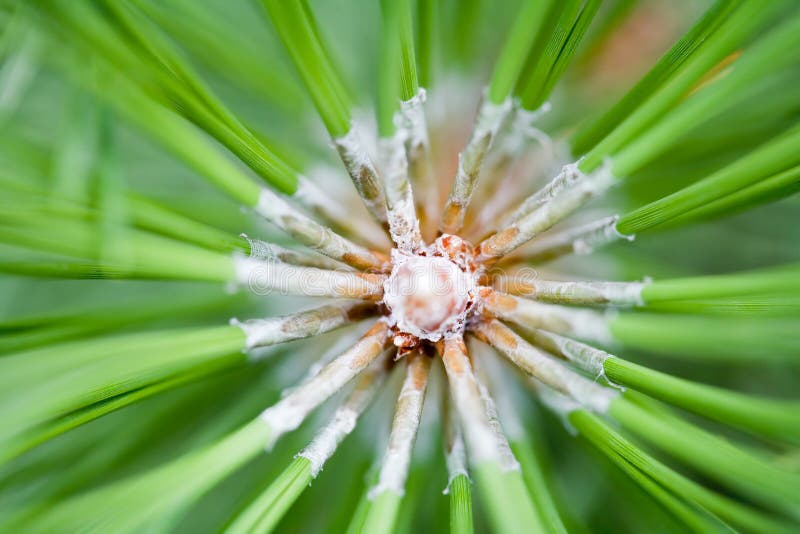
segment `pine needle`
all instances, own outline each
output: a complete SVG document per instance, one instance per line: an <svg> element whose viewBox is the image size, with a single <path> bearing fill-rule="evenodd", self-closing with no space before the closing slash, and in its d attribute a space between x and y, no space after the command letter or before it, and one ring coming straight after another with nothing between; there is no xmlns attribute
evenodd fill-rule
<svg viewBox="0 0 800 534"><path fill-rule="evenodd" d="M664 357L698 359L721 362L775 362L796 363L795 350L799 338L792 318L765 318L685 315L681 314L669 315L650 313L622 313L610 323L610 330L614 339L627 347L652 351Z"/></svg>
<svg viewBox="0 0 800 534"><path fill-rule="evenodd" d="M576 410L569 414L569 421L580 433L616 462L626 461L678 496L693 502L717 515L722 519L747 530L762 531L789 532L792 528L789 524L766 515L734 500L709 490L676 472L643 451L596 416L582 410Z"/></svg>
<svg viewBox="0 0 800 534"><path fill-rule="evenodd" d="M747 395L674 377L615 357L611 356L605 359L603 365L606 375L611 381L647 394L676 406L681 407L731 426L745 429L760 435L786 440L792 443L800 443L800 401L785 401Z"/></svg>
<svg viewBox="0 0 800 534"><path fill-rule="evenodd" d="M473 532L471 482L466 475L461 474L452 479L448 487L450 495L450 532L453 534L469 534Z"/></svg>
<svg viewBox="0 0 800 534"><path fill-rule="evenodd" d="M632 140L648 126L652 124L680 99L711 69L745 42L756 32L785 9L787 5L781 2L771 3L768 10L746 2L738 2L734 7L725 3L714 8L709 17L699 22L709 30L707 37L704 31L697 34L697 40L703 39L702 45L692 49L676 71L666 79L658 79L661 83L656 91L655 84L649 97L642 103L589 151L581 162L580 167L583 172L592 171L600 165L605 157L613 154Z"/></svg>
<svg viewBox="0 0 800 534"><path fill-rule="evenodd" d="M584 154L615 128L643 103L660 86L679 70L684 63L727 18L738 7L739 3L726 0L717 0L690 29L653 67L625 96L600 117L583 125L570 140L574 154Z"/></svg>
<svg viewBox="0 0 800 534"><path fill-rule="evenodd" d="M262 532L271 532L281 518L296 500L299 495L308 485L312 479L309 459L297 456L292 462L270 485L247 510L225 529L225 532L236 533L241 533L257 531Z"/></svg>
<svg viewBox="0 0 800 534"><path fill-rule="evenodd" d="M730 165L703 179L673 194L649 204L621 217L616 226L617 230L624 234L633 234L670 220L686 212L726 197L772 176L797 166L800 143L800 128L793 128L787 132L773 140L769 141Z"/></svg>
<svg viewBox="0 0 800 534"><path fill-rule="evenodd" d="M491 102L499 105L508 97L523 70L529 52L538 38L546 21L545 15L554 3L547 1L539 2L530 0L523 3L518 12L503 49L497 60L488 89L488 97Z"/></svg>
<svg viewBox="0 0 800 534"><path fill-rule="evenodd" d="M0 406L5 421L0 430L0 529L10 531L285 531L409 532L417 530L528 532L651 530L794 532L799 520L800 401L794 392L800 303L794 193L800 185L799 83L800 11L792 0L713 2L680 39L683 12L674 6L580 0L515 2L403 0L372 6L292 0L263 0L255 5L201 5L190 1L34 0L0 7L0 198ZM519 375L578 441L528 410L511 370ZM392 368L403 367L401 395L378 397ZM432 278L398 268L410 257L420 265L452 265ZM668 52L626 93L625 80L667 47ZM331 156L344 165L357 195L340 190ZM442 284L467 282L465 298L445 299ZM324 151L309 110L315 110L334 153ZM696 224L779 200L774 206L709 224ZM440 394L441 409L423 409L427 387ZM360 440L347 439L361 418ZM257 226L265 220L287 236ZM439 359L445 374L428 370ZM374 118L360 109L372 101Z"/></svg>
<svg viewBox="0 0 800 534"><path fill-rule="evenodd" d="M546 101L554 87L574 55L577 48L599 8L601 2L594 0L570 0L551 4L548 23L553 28L546 41L539 41L536 49L527 60L527 67L531 69L517 88L522 109L536 110Z"/></svg>
<svg viewBox="0 0 800 534"><path fill-rule="evenodd" d="M795 490L800 480L800 475L779 469L765 458L737 447L726 440L679 418L645 396L627 392L624 396L616 398L611 404L609 414L621 423L625 429L740 494L755 500L768 508L796 516L798 508L798 497Z"/></svg>
<svg viewBox="0 0 800 534"><path fill-rule="evenodd" d="M287 2L270 0L262 0L275 28L291 57L330 135L334 138L345 136L350 129L351 105L343 84L339 78L321 39L314 20L306 3L302 0L291 0Z"/></svg>

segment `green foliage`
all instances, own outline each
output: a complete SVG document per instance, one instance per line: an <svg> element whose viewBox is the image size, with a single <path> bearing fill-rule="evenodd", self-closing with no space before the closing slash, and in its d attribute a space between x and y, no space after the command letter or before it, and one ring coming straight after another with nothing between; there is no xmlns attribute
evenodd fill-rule
<svg viewBox="0 0 800 534"><path fill-rule="evenodd" d="M449 486L450 502L449 506L450 510L450 532L454 534L471 534L474 530L472 508L471 483L468 477L462 473L452 479Z"/></svg>
<svg viewBox="0 0 800 534"><path fill-rule="evenodd" d="M476 486L481 504L485 509L493 529L499 532L517 532L521 531L538 532L546 532L546 527L529 494L522 477L519 471L504 471L497 463L486 463L477 466L473 469Z"/></svg>
<svg viewBox="0 0 800 534"><path fill-rule="evenodd" d="M320 34L317 24L305 0L262 0L275 28L291 57L331 137L341 137L349 131L352 105Z"/></svg>
<svg viewBox="0 0 800 534"><path fill-rule="evenodd" d="M793 0L718 0L701 8L693 2L418 0L364 2L179 0L0 1L0 413L0 531L250 532L322 530L356 532L568 532L597 531L796 532L800 523L800 400L797 395L800 301L799 203L800 10ZM441 205L470 132L483 169L471 166L470 191L455 195L467 220L460 235L483 254L486 234L536 239L552 225L559 236L528 255L491 256L479 284L492 287L511 281L544 283L508 316L537 346L529 346L488 311L484 287L473 292L464 330L470 353L443 378L438 344L425 342L424 355L392 350L410 340L380 332L359 342L361 314L342 312L335 334L324 317L292 312L306 300L274 293L262 299L230 291L239 254L257 253L262 239L324 251L342 262L342 280L369 280L381 289L396 261L374 221L386 222L382 168L373 164L372 145L403 133L401 191L386 199L415 203L425 241L432 243ZM431 364L430 387L452 404L458 379L491 387L470 394L464 410L407 410L419 397L378 396L356 426L352 413L321 406L359 389L348 382L370 357L386 372L402 358ZM419 432L403 495L391 490L370 495L378 480L377 460L394 402ZM463 435L470 475L459 465L448 482L439 437L444 412L486 422L478 440L464 421L448 421ZM260 333L282 339L297 329L316 335L280 349L283 359L249 350L249 330L229 317L284 317ZM309 443L308 427L354 431L323 471L296 452ZM469 381L468 373L493 370L486 329L494 319L502 329L490 339L514 364L536 376L527 389L513 379ZM500 224L527 197L526 228ZM396 113L423 89L428 97L411 118ZM369 308L400 330L392 309L372 301ZM288 236L273 236L252 213L254 208ZM585 223L615 214L601 231L586 234ZM358 194L336 184L344 163ZM293 248L277 261L314 262ZM524 264L544 249L558 262ZM563 303L531 317L537 300ZM360 115L373 108L378 135ZM473 123L484 90L484 123ZM597 343L597 347L563 336L566 331ZM514 454L519 470L497 460ZM568 171L537 196L560 168ZM597 181L609 173L615 189Z"/></svg>
<svg viewBox="0 0 800 534"><path fill-rule="evenodd" d="M736 492L759 502L768 508L797 517L798 497L795 490L800 479L800 475L779 469L762 453L748 451L733 445L723 438L680 418L641 394L630 392L612 403L609 413L627 430L679 460Z"/></svg>
<svg viewBox="0 0 800 534"><path fill-rule="evenodd" d="M605 157L611 156L635 140L687 94L708 72L770 22L774 20L783 11L788 9L787 4L781 1L768 4L766 9L751 2L721 3L720 7L699 23L709 32L706 38L701 31L697 38L701 45L692 48L678 67L666 78L659 77L651 81L652 89L647 90L651 94L643 101L621 122L608 132L586 155L581 164L581 169L586 172L596 169ZM673 139L659 137L660 143L669 143ZM702 117L692 117L693 124L699 123ZM705 108L704 113L714 112L715 108ZM633 97L634 104L640 97ZM627 173L619 173L622 178Z"/></svg>
<svg viewBox="0 0 800 534"><path fill-rule="evenodd" d="M497 61L488 90L488 99L495 104L501 104L511 92L525 65L526 57L536 41L546 21L545 15L553 2L539 2L530 0L524 2L512 27L505 45Z"/></svg>
<svg viewBox="0 0 800 534"><path fill-rule="evenodd" d="M538 109L547 99L571 59L597 11L601 2L594 0L569 0L562 2L545 3L549 13L543 25L549 30L538 38L526 61L526 75L518 82L517 89L521 105L524 109L533 110Z"/></svg>
<svg viewBox="0 0 800 534"><path fill-rule="evenodd" d="M233 522L226 528L226 532L234 533L263 532L271 532L295 501L301 492L308 486L312 479L309 459L302 457L297 457L291 463L269 486L263 493L235 518Z"/></svg>

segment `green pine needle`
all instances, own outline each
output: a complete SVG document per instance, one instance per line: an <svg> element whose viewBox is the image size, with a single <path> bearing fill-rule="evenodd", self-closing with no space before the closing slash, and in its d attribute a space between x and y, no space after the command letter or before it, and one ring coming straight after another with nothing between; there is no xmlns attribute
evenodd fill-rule
<svg viewBox="0 0 800 534"><path fill-rule="evenodd" d="M545 532L547 529L529 494L522 477L519 471L504 471L498 464L488 463L473 467L475 482L479 497L492 526L497 532Z"/></svg>
<svg viewBox="0 0 800 534"><path fill-rule="evenodd" d="M307 488L312 479L310 461L303 457L297 457L291 463L269 486L265 491L242 511L224 531L234 534L254 532L271 532L303 491Z"/></svg>
<svg viewBox="0 0 800 534"><path fill-rule="evenodd" d="M522 71L529 51L533 46L545 22L545 16L552 3L547 1L541 2L529 0L523 3L518 13L501 54L498 58L488 89L488 97L491 102L499 105L509 96Z"/></svg>
<svg viewBox="0 0 800 534"><path fill-rule="evenodd" d="M800 521L800 399L797 394L800 303L800 205L795 195L800 189L800 9L794 0L736 0L656 2L581 0L383 0L378 3L312 1L7 0L0 3L0 405L0 530L11 532L457 532L797 532ZM442 403L422 409L426 390Z"/></svg>
<svg viewBox="0 0 800 534"><path fill-rule="evenodd" d="M649 395L671 404L705 416L723 423L769 437L786 440L797 445L800 440L800 404L796 401L784 401L762 398L730 391L681 379L611 356L604 361L604 370L611 381Z"/></svg>
<svg viewBox="0 0 800 534"><path fill-rule="evenodd" d="M468 476L463 474L459 474L451 480L448 488L450 502L449 506L450 514L450 532L453 534L470 534L474 532L472 506L471 487L471 483Z"/></svg>
<svg viewBox="0 0 800 534"><path fill-rule="evenodd" d="M262 0L275 28L291 57L331 137L337 138L345 135L350 130L351 110L351 103L328 52L318 32L316 23L305 0L280 1L276 0Z"/></svg>
<svg viewBox="0 0 800 534"><path fill-rule="evenodd" d="M751 498L771 509L796 516L800 502L795 490L800 480L800 475L779 469L765 457L737 447L726 440L679 418L640 394L629 392L611 403L609 414L620 422L625 429L740 494Z"/></svg>

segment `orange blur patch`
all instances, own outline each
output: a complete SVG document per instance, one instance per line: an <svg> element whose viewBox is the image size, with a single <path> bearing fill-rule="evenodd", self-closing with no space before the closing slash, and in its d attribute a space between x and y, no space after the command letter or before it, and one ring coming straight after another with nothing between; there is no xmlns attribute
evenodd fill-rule
<svg viewBox="0 0 800 534"><path fill-rule="evenodd" d="M383 283L386 278L385 276L380 274L366 273L355 273L358 277L369 282L373 284L380 285Z"/></svg>
<svg viewBox="0 0 800 534"><path fill-rule="evenodd" d="M511 296L492 291L485 297L486 301L486 304L492 309L499 312L507 312L514 311L518 305L517 301Z"/></svg>
<svg viewBox="0 0 800 534"><path fill-rule="evenodd" d="M489 336L493 344L501 346L510 349L517 349L518 343L515 334L508 328L496 321L494 321L487 326L490 332Z"/></svg>
<svg viewBox="0 0 800 534"><path fill-rule="evenodd" d="M730 66L741 56L742 52L741 49L733 52L724 58L716 65L709 70L690 90L687 94L688 97L726 75L728 71L726 69Z"/></svg>
<svg viewBox="0 0 800 534"><path fill-rule="evenodd" d="M374 359L375 355L379 352L383 345L372 340L372 342L367 342L360 344L357 348L358 353L350 365L351 369L360 369L366 367Z"/></svg>
<svg viewBox="0 0 800 534"><path fill-rule="evenodd" d="M588 50L586 58L577 67L587 70L585 86L594 88L588 95L594 99L606 97L629 82L633 82L645 74L652 65L680 36L683 30L680 23L680 3L643 2L638 6L619 24L618 28L597 45Z"/></svg>
<svg viewBox="0 0 800 534"><path fill-rule="evenodd" d="M387 338L388 330L388 326L385 322L381 321L377 321L364 335L362 339L365 339L369 337L375 337L381 340L381 344L385 343Z"/></svg>
<svg viewBox="0 0 800 534"><path fill-rule="evenodd" d="M504 278L506 279L501 279L497 285L505 292L513 295L526 296L531 296L536 294L536 286L532 283L526 282L512 278Z"/></svg>
<svg viewBox="0 0 800 534"><path fill-rule="evenodd" d="M458 222L464 207L456 203L448 203L448 204L441 218L441 226L445 234L446 233L454 233L458 231Z"/></svg>
<svg viewBox="0 0 800 534"><path fill-rule="evenodd" d="M426 385L428 377L428 367L424 361L414 362L412 372L412 380L415 389L420 390L424 389ZM424 354L418 353L415 358L425 358Z"/></svg>
<svg viewBox="0 0 800 534"><path fill-rule="evenodd" d="M483 272L479 272L477 276L477 281L475 282L479 285L487 285L491 283L491 276L489 273Z"/></svg>
<svg viewBox="0 0 800 534"><path fill-rule="evenodd" d="M366 258L361 255L353 253L344 253L342 257L342 261L359 269L368 269L374 266L374 261L370 258Z"/></svg>
<svg viewBox="0 0 800 534"><path fill-rule="evenodd" d="M446 342L444 352L442 357L446 365L454 374L459 375L463 374L464 370L464 362L466 358L466 347L462 339L451 339Z"/></svg>
<svg viewBox="0 0 800 534"><path fill-rule="evenodd" d="M372 300L381 300L383 291L382 284L385 278L383 275L364 273L352 273L357 277L377 287L376 290L368 293L362 288L353 287L357 284L344 284L344 287L339 287L339 293L342 297L349 298L360 298Z"/></svg>
<svg viewBox="0 0 800 534"><path fill-rule="evenodd" d="M388 325L382 321L377 321L361 339L357 345L356 349L358 353L350 365L351 369L356 369L363 368L371 362L384 346L388 338Z"/></svg>
<svg viewBox="0 0 800 534"><path fill-rule="evenodd" d="M487 344L490 344L486 332L484 332L485 325L483 324L482 324L472 332L475 337L481 341Z"/></svg>
<svg viewBox="0 0 800 534"><path fill-rule="evenodd" d="M391 271L390 257L385 253L378 251L371 250L372 254L376 257L380 259L384 264L381 271Z"/></svg>
<svg viewBox="0 0 800 534"><path fill-rule="evenodd" d="M498 250L506 248L516 237L519 233L519 228L512 226L495 234L482 243L479 248L479 253L483 256L492 258L496 256Z"/></svg>

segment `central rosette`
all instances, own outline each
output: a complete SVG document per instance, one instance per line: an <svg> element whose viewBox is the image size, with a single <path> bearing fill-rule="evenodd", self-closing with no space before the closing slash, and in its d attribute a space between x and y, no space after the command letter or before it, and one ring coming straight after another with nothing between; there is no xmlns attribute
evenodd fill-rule
<svg viewBox="0 0 800 534"><path fill-rule="evenodd" d="M389 319L395 331L394 341L396 346L410 348L425 340L435 342L462 332L473 304L476 291L476 273L471 246L456 236L442 235L430 246L415 254L408 254L396 250L392 251L393 270L384 284L384 303L390 312Z"/></svg>

